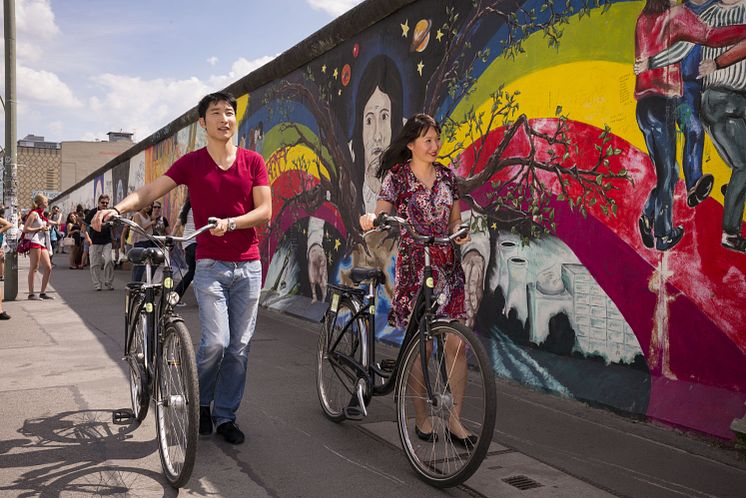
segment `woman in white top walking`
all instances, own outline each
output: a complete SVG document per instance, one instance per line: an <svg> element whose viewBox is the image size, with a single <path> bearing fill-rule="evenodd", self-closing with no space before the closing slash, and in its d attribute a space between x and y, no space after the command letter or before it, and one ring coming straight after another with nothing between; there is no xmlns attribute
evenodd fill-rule
<svg viewBox="0 0 746 498"><path fill-rule="evenodd" d="M37 194L34 198L34 209L28 213L23 229L24 235L32 243L29 251L30 265L28 276L29 300L38 300L55 299L45 293L50 277L52 268L50 259L51 245L49 234L50 226L47 219L44 215L44 211L48 206L48 198L41 194ZM40 293L38 297L34 292L35 278L36 272L41 268L42 278Z"/></svg>

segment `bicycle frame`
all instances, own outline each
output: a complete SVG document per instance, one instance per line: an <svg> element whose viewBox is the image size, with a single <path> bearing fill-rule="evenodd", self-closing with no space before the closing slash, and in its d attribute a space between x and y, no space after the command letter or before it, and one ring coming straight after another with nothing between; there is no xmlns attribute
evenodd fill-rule
<svg viewBox="0 0 746 498"><path fill-rule="evenodd" d="M375 300L377 286L370 280L368 284L368 292L361 300L361 306L345 326L328 351L331 363L343 364L357 372L357 378L364 378L373 396L386 395L393 391L404 353L411 342L419 335L424 338L420 343L420 354L423 372L428 398L432 401L433 395L429 381L426 354L427 343L431 337L430 328L438 304L433 305L432 300L433 282L430 258L430 246L425 243L425 265L422 279L408 325L392 371L382 385L375 385L375 375L386 379L386 375L376 367L375 342ZM347 355L334 351L346 331L359 319L363 319L369 332L365 338L367 351L363 352L362 365ZM344 294L361 297L357 289L329 284L330 288ZM334 295L332 295L332 311L336 320L338 309L334 309Z"/></svg>

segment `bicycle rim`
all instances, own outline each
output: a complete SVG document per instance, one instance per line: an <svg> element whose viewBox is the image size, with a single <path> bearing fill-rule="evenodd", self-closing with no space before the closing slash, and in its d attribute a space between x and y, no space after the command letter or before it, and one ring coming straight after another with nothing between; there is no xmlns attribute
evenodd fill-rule
<svg viewBox="0 0 746 498"><path fill-rule="evenodd" d="M336 316L332 311L328 313L321 328L319 336L317 356L317 391L321 406L326 416L332 420L338 422L345 419L344 410L354 399L356 404L355 389L357 377L356 372L343 365L335 364L330 361L330 348L336 344L334 350L347 356L362 364L363 336L364 323L358 319L347 329L343 330L355 314L355 307L346 299L340 303Z"/></svg>
<svg viewBox="0 0 746 498"><path fill-rule="evenodd" d="M130 389L132 410L135 421L139 424L144 420L147 414L149 406L149 398L147 372L145 366L145 350L144 343L146 331L146 318L141 312L141 307L140 303L135 303L132 308L134 311L132 322L130 324L130 341L127 358L130 369Z"/></svg>
<svg viewBox="0 0 746 498"><path fill-rule="evenodd" d="M192 472L195 458L198 427L199 405L199 395L195 356L188 331L182 322L173 322L167 326L160 356L157 363L158 370L157 381L158 390L156 408L156 421L159 450L162 466L170 485L178 488L187 482Z"/></svg>
<svg viewBox="0 0 746 498"><path fill-rule="evenodd" d="M485 349L471 330L457 323L435 323L432 329L433 339L432 352L428 355L427 367L428 377L435 400L429 403L421 371L420 346L419 338L413 341L405 353L401 372L397 381L397 420L400 438L407 458L418 476L433 486L444 487L456 486L470 477L477 469L486 455L493 435L496 406L496 394L493 373ZM470 433L478 438L476 444L461 444L449 433L449 424L457 431L454 421L459 421ZM425 426L428 420L433 430L432 440L426 442L416 434L417 409L422 413L419 418ZM459 355L464 355L468 366L464 367L463 362L453 360ZM443 347L444 342L448 342L452 347ZM456 354L442 354L450 350Z"/></svg>

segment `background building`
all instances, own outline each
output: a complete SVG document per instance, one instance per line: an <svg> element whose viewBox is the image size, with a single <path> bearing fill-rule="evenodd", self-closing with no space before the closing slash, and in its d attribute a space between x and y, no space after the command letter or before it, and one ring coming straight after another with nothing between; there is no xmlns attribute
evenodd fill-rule
<svg viewBox="0 0 746 498"><path fill-rule="evenodd" d="M28 135L18 142L18 202L21 209L31 207L34 192L57 193L65 190L79 182L109 161L131 147L134 143L132 139L133 134L124 132L108 132L109 141L79 141L51 142L45 141L43 136Z"/></svg>

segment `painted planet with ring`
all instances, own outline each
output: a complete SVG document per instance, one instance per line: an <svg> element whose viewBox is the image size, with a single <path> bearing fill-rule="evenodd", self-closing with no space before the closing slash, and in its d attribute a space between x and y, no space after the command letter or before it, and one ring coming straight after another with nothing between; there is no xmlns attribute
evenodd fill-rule
<svg viewBox="0 0 746 498"><path fill-rule="evenodd" d="M428 47L430 35L430 30L432 26L432 21L429 19L420 19L415 26L412 41L410 48L410 51L415 52L422 52Z"/></svg>

